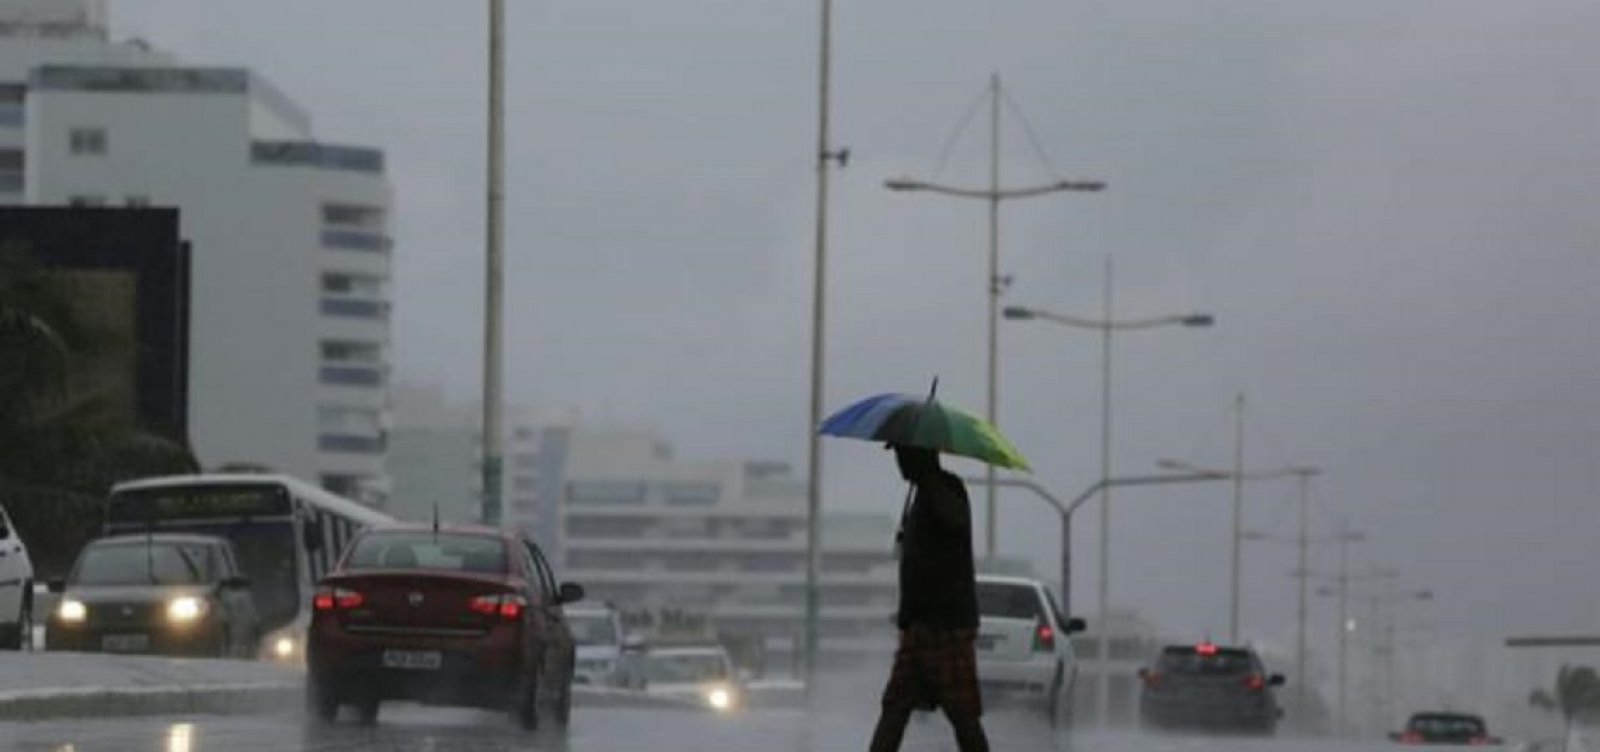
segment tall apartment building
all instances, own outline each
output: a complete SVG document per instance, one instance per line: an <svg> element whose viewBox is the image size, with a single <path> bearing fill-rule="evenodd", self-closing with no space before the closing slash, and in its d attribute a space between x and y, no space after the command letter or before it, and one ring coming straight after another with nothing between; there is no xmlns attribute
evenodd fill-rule
<svg viewBox="0 0 1600 752"><path fill-rule="evenodd" d="M105 23L104 3L91 0L0 0L0 204L175 207L192 254L188 435L204 466L237 461L259 463L318 482L333 491L382 505L390 492L385 466L389 419L391 196L380 150L315 141L308 114L269 82L247 69L188 66L140 41L112 42Z"/></svg>

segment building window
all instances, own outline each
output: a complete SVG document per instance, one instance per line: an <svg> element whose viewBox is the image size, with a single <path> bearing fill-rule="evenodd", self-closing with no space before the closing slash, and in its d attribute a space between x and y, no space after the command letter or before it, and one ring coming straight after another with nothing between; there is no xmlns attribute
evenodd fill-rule
<svg viewBox="0 0 1600 752"><path fill-rule="evenodd" d="M611 482L596 481L572 483L569 490L569 498L572 504L644 504L646 499L646 487L645 483Z"/></svg>
<svg viewBox="0 0 1600 752"><path fill-rule="evenodd" d="M68 200L69 206L81 208L103 207L106 203L106 199L103 195L89 194L71 195Z"/></svg>
<svg viewBox="0 0 1600 752"><path fill-rule="evenodd" d="M104 155L107 150L107 138L106 131L102 128L74 128L69 130L69 143L70 153L77 155Z"/></svg>
<svg viewBox="0 0 1600 752"><path fill-rule="evenodd" d="M323 245L329 248L374 252L387 252L390 248L391 242L388 236L381 233L361 230L324 229L321 236Z"/></svg>
<svg viewBox="0 0 1600 752"><path fill-rule="evenodd" d="M332 385L359 386L379 386L384 382L382 370L378 368L325 366L320 369L320 379L321 383Z"/></svg>
<svg viewBox="0 0 1600 752"><path fill-rule="evenodd" d="M389 303L382 301L356 300L352 299L322 299L320 306L321 313L331 316L374 319L383 319L388 317Z"/></svg>
<svg viewBox="0 0 1600 752"><path fill-rule="evenodd" d="M24 189L25 167L25 153L19 149L0 149L0 192L20 192Z"/></svg>
<svg viewBox="0 0 1600 752"><path fill-rule="evenodd" d="M322 206L322 220L324 225L335 227L382 231L384 224L384 209L377 207L355 204L329 203Z"/></svg>
<svg viewBox="0 0 1600 752"><path fill-rule="evenodd" d="M379 343L345 340L324 340L320 342L321 356L324 361L336 363L365 363L374 364L382 362L382 347Z"/></svg>
<svg viewBox="0 0 1600 752"><path fill-rule="evenodd" d="M324 434L319 436L319 449L323 451L334 452L366 454L378 454L384 451L386 442L383 436L364 436L337 434Z"/></svg>
<svg viewBox="0 0 1600 752"><path fill-rule="evenodd" d="M663 496L668 504L688 506L711 506L716 505L720 497L720 485L713 483L677 483L665 485L662 490Z"/></svg>
<svg viewBox="0 0 1600 752"><path fill-rule="evenodd" d="M519 475L513 478L513 490L526 492L535 490L536 486L535 477Z"/></svg>
<svg viewBox="0 0 1600 752"><path fill-rule="evenodd" d="M519 512L530 513L537 511L537 502L533 499L522 498L513 500L512 505L513 509Z"/></svg>
<svg viewBox="0 0 1600 752"><path fill-rule="evenodd" d="M382 297L384 293L383 278L376 275L331 272L322 274L322 292L344 295L354 295L368 297Z"/></svg>

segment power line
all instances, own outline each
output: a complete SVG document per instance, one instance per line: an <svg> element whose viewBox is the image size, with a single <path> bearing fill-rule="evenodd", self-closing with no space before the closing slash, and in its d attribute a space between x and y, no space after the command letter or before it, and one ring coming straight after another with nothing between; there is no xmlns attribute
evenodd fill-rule
<svg viewBox="0 0 1600 752"><path fill-rule="evenodd" d="M989 89L986 85L967 109L955 128L942 146L940 155L931 174L934 180L938 179L947 163L955 145L970 125L972 120L988 98Z"/></svg>

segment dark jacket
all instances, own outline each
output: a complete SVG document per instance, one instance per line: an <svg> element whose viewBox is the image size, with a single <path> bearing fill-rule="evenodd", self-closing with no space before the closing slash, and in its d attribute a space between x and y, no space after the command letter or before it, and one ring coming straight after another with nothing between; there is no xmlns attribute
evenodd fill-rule
<svg viewBox="0 0 1600 752"><path fill-rule="evenodd" d="M975 629L978 625L974 563L971 539L971 511L964 484L953 474L940 470L934 482L919 484L902 520L899 572L900 603L896 621L901 630L915 624L953 629Z"/></svg>

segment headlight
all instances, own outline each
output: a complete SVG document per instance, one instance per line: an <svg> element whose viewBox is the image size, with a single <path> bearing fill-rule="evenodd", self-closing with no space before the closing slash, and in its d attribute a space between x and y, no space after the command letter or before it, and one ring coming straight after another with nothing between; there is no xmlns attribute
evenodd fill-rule
<svg viewBox="0 0 1600 752"><path fill-rule="evenodd" d="M57 613L58 617L62 622L71 623L79 623L85 621L87 614L86 605L80 601L71 599L65 599L60 604Z"/></svg>
<svg viewBox="0 0 1600 752"><path fill-rule="evenodd" d="M277 658L284 659L292 657L295 651L295 645L294 640L288 637L279 637L273 643L273 653Z"/></svg>
<svg viewBox="0 0 1600 752"><path fill-rule="evenodd" d="M722 711L730 709L732 705L732 695L727 689L718 687L710 690L707 695L707 700L711 707L717 710Z"/></svg>
<svg viewBox="0 0 1600 752"><path fill-rule="evenodd" d="M188 622L197 619L204 614L206 609L204 601L192 596L182 596L169 601L167 609L168 618L175 622Z"/></svg>

